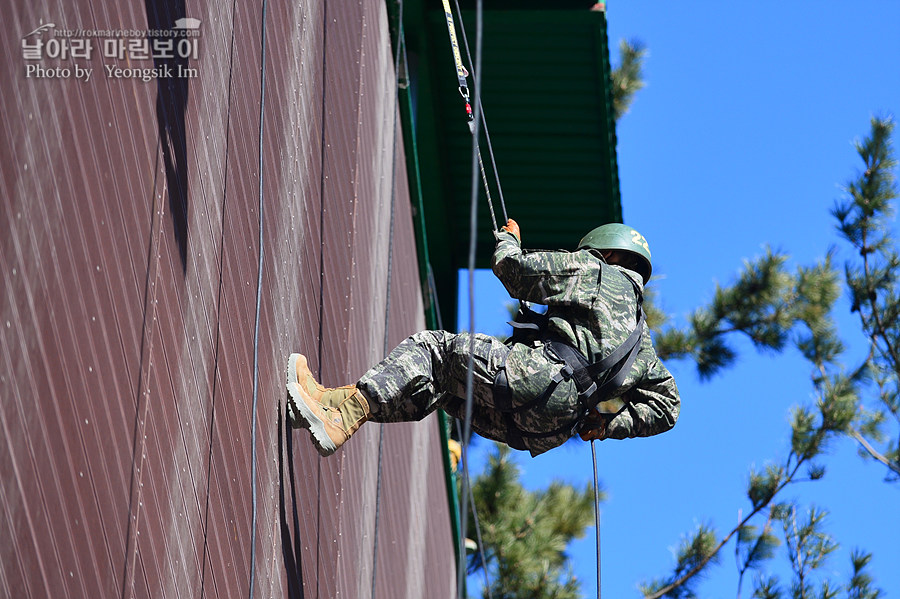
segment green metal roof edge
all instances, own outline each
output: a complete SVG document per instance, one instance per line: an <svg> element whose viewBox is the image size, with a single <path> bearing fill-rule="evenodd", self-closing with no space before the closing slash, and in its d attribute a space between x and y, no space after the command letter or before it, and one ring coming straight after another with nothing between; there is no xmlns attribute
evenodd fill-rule
<svg viewBox="0 0 900 599"><path fill-rule="evenodd" d="M602 10L602 31L599 35L603 36L599 47L606 49L600 52L600 60L603 71L603 77L606 83L605 108L609 137L607 149L608 155L609 175L612 186L614 209L618 217L618 222L622 222L622 211L621 196L618 172L617 153L617 143L616 122L614 117L611 75L612 70L609 53L610 49L606 13Z"/></svg>
<svg viewBox="0 0 900 599"><path fill-rule="evenodd" d="M607 163L609 167L609 179L611 183L613 196L611 199L614 203L613 209L621 223L623 219L617 160L617 143L616 122L614 117L611 75L611 65L609 53L610 49L606 15L605 11L599 11L602 15L602 31L598 33L602 38L598 47L602 49L598 53L605 83L606 94L604 96L604 101L607 124L607 130L609 134L608 144L605 149L607 154Z"/></svg>

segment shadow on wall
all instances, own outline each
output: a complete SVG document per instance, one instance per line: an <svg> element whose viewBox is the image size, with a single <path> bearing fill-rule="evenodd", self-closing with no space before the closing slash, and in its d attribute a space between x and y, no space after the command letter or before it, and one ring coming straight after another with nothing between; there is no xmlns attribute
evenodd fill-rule
<svg viewBox="0 0 900 599"><path fill-rule="evenodd" d="M302 558L300 536L300 524L296 498L296 488L294 475L293 452L293 437L292 430L283 417L281 408L279 404L278 419L279 440L278 445L279 482L280 480L279 508L283 558L287 577L289 599L304 599L302 572ZM284 460L286 440L287 472L289 476L290 488L285 489L285 465ZM288 523L287 512L288 502L286 496L288 491L291 511L291 524ZM291 541L293 531L293 544Z"/></svg>
<svg viewBox="0 0 900 599"><path fill-rule="evenodd" d="M188 58L180 55L188 52L179 51L178 44L179 37L156 38L173 41L173 50L168 57L158 57L154 52L154 67L171 75L157 78L157 92L156 113L159 138L164 160L170 212L173 224L173 233L180 255L183 273L186 269L188 229L188 211L187 156L185 118L188 95L189 76L178 76L188 65ZM176 27L176 21L186 17L185 0L145 0L148 30L168 30Z"/></svg>

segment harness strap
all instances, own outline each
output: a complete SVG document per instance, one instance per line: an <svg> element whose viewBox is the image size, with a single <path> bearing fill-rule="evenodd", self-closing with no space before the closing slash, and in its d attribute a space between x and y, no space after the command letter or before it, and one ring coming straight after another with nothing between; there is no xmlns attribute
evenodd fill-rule
<svg viewBox="0 0 900 599"><path fill-rule="evenodd" d="M503 365L500 369L495 377L493 385L493 395L496 408L500 411L506 413L512 411L512 398L505 367L505 360Z"/></svg>
<svg viewBox="0 0 900 599"><path fill-rule="evenodd" d="M615 349L611 356L618 359L609 367L598 371L592 368L599 364L612 362L608 357L591 365L583 354L568 344L560 341L552 340L547 342L553 352L566 362L562 369L551 378L551 382L538 397L518 407L512 406L512 396L505 365L498 371L493 384L495 407L502 412L506 426L506 443L515 449L523 450L527 448L524 443L524 438L548 438L567 432L572 435L579 429L583 420L606 393L621 386L624 382L639 352L641 335L645 319L642 312L638 325L625 342ZM579 398L580 414L573 423L566 424L553 430L540 433L521 430L515 422L514 416L547 402L561 381L574 379ZM604 379L600 384L588 373L605 371Z"/></svg>
<svg viewBox="0 0 900 599"><path fill-rule="evenodd" d="M515 320L507 322L514 328L513 335L515 335L518 330L528 331L532 331L538 334L541 330L541 326L534 322L520 322Z"/></svg>
<svg viewBox="0 0 900 599"><path fill-rule="evenodd" d="M544 438L556 436L566 432L572 435L577 432L586 416L608 393L623 385L633 365L639 351L646 318L642 308L642 296L638 293L637 324L626 340L604 358L591 364L582 353L565 341L550 339L545 341L547 347L563 361L564 365L538 397L518 407L512 406L512 395L504 363L495 378L493 386L495 405L503 414L506 430L506 443L515 449L525 450L524 438ZM561 381L573 379L577 390L580 413L574 422L550 431L537 433L523 430L515 423L514 416L547 402ZM544 323L526 322L510 322L517 330L542 332ZM529 310L532 315L543 316Z"/></svg>
<svg viewBox="0 0 900 599"><path fill-rule="evenodd" d="M637 334L636 338L632 341L632 346L627 355L623 360L622 366L618 368L614 375L609 377L605 383L598 390L598 396L603 398L603 394L616 388L623 384L640 350L640 341L644 326L645 318L642 311L641 319L636 329Z"/></svg>
<svg viewBox="0 0 900 599"><path fill-rule="evenodd" d="M507 444L516 449L525 450L524 438L548 438L567 432L572 435L578 431L584 419L608 393L623 385L639 352L646 319L643 309L643 295L641 290L631 278L627 277L634 288L637 300L636 313L636 325L625 340L603 359L592 363L576 348L566 341L551 338L544 339L545 345L565 364L538 397L518 407L512 406L512 395L504 362L495 378L493 388L495 406L502 412L506 428ZM574 380L578 393L579 415L574 422L550 431L537 433L522 430L515 422L514 415L524 412L547 402L556 388L563 380ZM515 329L511 341L515 342L527 337L540 339L546 328L548 317L521 304L515 320L508 323Z"/></svg>
<svg viewBox="0 0 900 599"><path fill-rule="evenodd" d="M540 339L543 331L546 328L549 318L546 313L540 313L530 308L526 302L520 300L517 312L513 320L507 322L513 329L512 335L507 341L507 345L519 342L527 342L533 340Z"/></svg>
<svg viewBox="0 0 900 599"><path fill-rule="evenodd" d="M586 369L590 375L598 375L608 370L627 356L634 346L639 344L645 322L645 316L642 310L636 326L625 341L611 352L609 355L601 360L587 366Z"/></svg>
<svg viewBox="0 0 900 599"><path fill-rule="evenodd" d="M566 342L552 339L546 342L551 351L566 363L557 376L574 379L579 395L580 402L586 399L594 394L597 388L597 383L588 372L589 362L583 354Z"/></svg>
<svg viewBox="0 0 900 599"><path fill-rule="evenodd" d="M494 399L496 408L503 414L504 422L506 426L506 442L510 447L520 450L526 450L527 448L524 443L520 430L513 419L511 391L509 386L504 361L504 365L500 369L495 377L493 388Z"/></svg>
<svg viewBox="0 0 900 599"><path fill-rule="evenodd" d="M521 450L526 450L528 449L524 441L523 435L523 431L517 426L511 413L504 414L504 419L506 426L506 443L514 449Z"/></svg>

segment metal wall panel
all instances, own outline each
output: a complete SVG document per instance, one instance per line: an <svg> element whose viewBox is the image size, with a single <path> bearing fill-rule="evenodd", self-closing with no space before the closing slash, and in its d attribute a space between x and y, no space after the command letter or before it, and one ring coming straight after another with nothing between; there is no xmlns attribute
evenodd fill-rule
<svg viewBox="0 0 900 599"><path fill-rule="evenodd" d="M384 427L370 423L335 457L320 459L303 433L283 427L284 365L290 351L303 351L326 384L350 383L407 335L425 326L403 149L396 123L394 72L385 6L381 1L269 3L266 16L265 112L260 130L263 11L260 3L129 2L97 5L80 0L65 4L14 1L4 18L10 34L0 41L2 187L0 251L0 427L0 597L230 597L247 595L253 569L256 596L371 597L424 597L434 588L451 597L455 570L436 419ZM84 31L168 29L183 16L202 21L197 56L189 60L141 58L130 46L120 58L105 54L107 39L130 39L120 33L91 37ZM255 490L251 472L260 178L264 197L263 279L259 326ZM92 56L26 60L24 46L37 40L93 39ZM196 77L138 78L109 76L106 67L175 68L196 68ZM94 70L90 80L26 76L27 65ZM76 33L28 33L46 22ZM251 563L254 497L257 508L255 562ZM379 448L383 436L382 481L378 480ZM264 171L258 170L260 139Z"/></svg>

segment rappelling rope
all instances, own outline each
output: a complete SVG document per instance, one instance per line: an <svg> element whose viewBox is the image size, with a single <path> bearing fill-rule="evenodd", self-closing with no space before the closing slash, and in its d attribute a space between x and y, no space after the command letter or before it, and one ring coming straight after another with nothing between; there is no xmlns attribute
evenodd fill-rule
<svg viewBox="0 0 900 599"><path fill-rule="evenodd" d="M476 47L474 75L475 104L474 111L472 166L468 270L469 334L469 350L466 380L466 394L464 427L461 448L464 474L462 484L460 540L457 582L458 599L463 599L466 565L465 543L468 511L469 479L467 448L471 432L471 421L473 402L473 380L475 331L474 314L474 278L477 230L478 177L476 171L479 153L478 148L479 120L481 108L480 95L480 74L482 43L482 0L476 0ZM442 0L447 8L447 0Z"/></svg>
<svg viewBox="0 0 900 599"><path fill-rule="evenodd" d="M258 234L259 252L253 351L253 376L251 421L251 485L252 497L251 540L249 598L253 599L255 576L256 530L257 512L257 457L256 453L257 435L257 417L259 370L259 331L261 308L262 283L264 259L263 182L264 178L263 164L265 96L266 54L266 20L267 0L263 0L261 20L261 83L259 119L258 146L259 193L258 200Z"/></svg>
<svg viewBox="0 0 900 599"><path fill-rule="evenodd" d="M473 136L473 175L472 204L470 218L469 293L469 332L474 335L474 297L473 293L475 240L477 228L477 211L475 207L477 196L477 179L474 172L476 160L481 175L493 224L494 230L499 230L486 173L479 146L478 125L483 125L488 150L504 221L509 221L498 171L485 116L480 99L480 75L482 44L482 1L478 0L476 16L476 50L475 65L472 70L475 84L475 111L471 109L466 79L467 72L463 66L456 37L453 17L447 0L442 0L456 68L460 93L464 99L469 126ZM470 431L472 391L472 369L474 365L474 336L470 340L470 351L466 387L465 431L462 446L464 475L463 488L464 500L468 487L468 475L466 454ZM597 471L596 452L593 439L591 443L594 479L594 504L596 531L597 573L597 598L601 599L601 562L599 477ZM457 13L460 17L460 29L465 50L471 66L472 58L458 0L454 0ZM465 519L463 519L461 538L465 539ZM465 552L461 550L461 565L464 561ZM472 508L477 523L477 515L473 501ZM458 577L458 586L461 587L462 573Z"/></svg>
<svg viewBox="0 0 900 599"><path fill-rule="evenodd" d="M473 153L477 160L477 165L483 184L494 230L498 230L498 223L493 205L490 188L480 151L478 126L484 123L484 128L497 186L504 220L504 225L508 217L497 173L496 164L480 101L480 85L476 85L474 97L470 98L467 80L469 73L464 66L460 55L453 15L448 0L442 0L456 71L459 86L458 90L465 103L465 109L469 128L474 140ZM457 12L460 16L460 28L470 65L472 61L458 3L456 3ZM477 70L473 67L473 77L477 78ZM473 160L473 178L476 165L476 160ZM475 102L477 110L473 110L471 102Z"/></svg>
<svg viewBox="0 0 900 599"><path fill-rule="evenodd" d="M386 290L383 346L383 357L387 356L390 349L389 342L390 309L391 301L391 288L396 197L396 158L398 123L397 116L399 109L399 63L403 41L403 2L400 0L398 8L398 29L396 42L394 46L395 53L394 66L395 82L393 107L392 111L393 125L391 143L392 147L390 207ZM378 461L373 540L373 556L371 590L371 598L375 597L377 576L378 536L380 517L380 504L382 485L384 442L384 423L380 423L379 430Z"/></svg>
<svg viewBox="0 0 900 599"><path fill-rule="evenodd" d="M474 497L470 495L470 504L476 533L477 547L480 557L481 563L484 564L483 571L485 582L485 589L487 593L487 598L492 599L492 595L486 557L482 537L480 524L478 514L474 500ZM435 311L438 330L443 330L443 326L440 309L437 298L437 290L432 268L430 263L426 264L427 270L427 283L429 292L434 299L435 305ZM458 419L454 419L458 438L462 440L463 436L462 429ZM464 473L468 476L468 471L464 468ZM463 560L465 556L460 555L460 559Z"/></svg>
<svg viewBox="0 0 900 599"><path fill-rule="evenodd" d="M487 599L492 599L492 594L486 556L483 543L480 524L476 507L473 495L470 495L470 502L476 534L477 548L482 566L485 581L485 585L484 589L487 594ZM456 422L457 435L462 439L462 433L458 418Z"/></svg>
<svg viewBox="0 0 900 599"><path fill-rule="evenodd" d="M469 325L470 337L466 385L465 425L461 434L462 496L460 503L460 528L457 591L460 599L465 596L465 575L467 563L465 545L469 502L471 507L485 580L485 588L489 599L492 595L476 506L470 491L470 480L468 468L468 445L471 434L471 420L473 396L474 336L474 273L477 225L478 178L476 172L477 165L483 183L494 230L498 229L491 193L479 146L479 124L484 122L480 97L480 78L482 27L482 1L478 0L476 20L476 53L474 69L475 109L471 107L466 77L468 73L463 65L456 36L453 15L447 0L442 0L459 84L459 91L464 100L468 123L473 139L472 176L470 214L470 238L468 272L469 298ZM501 191L500 198L504 219L508 219ZM471 66L472 61L463 27L463 37ZM433 276L429 268L429 282L433 287ZM493 162L494 158L488 135L488 145ZM496 176L496 163L492 162ZM497 181L498 191L500 186L498 177Z"/></svg>
<svg viewBox="0 0 900 599"><path fill-rule="evenodd" d="M494 182L496 186L503 216L504 222L508 220L508 217L501 185L496 161L492 145L483 103L480 110L480 117L481 125L484 130L485 138L491 165L494 175ZM469 46L464 22L462 18L462 14L457 0L453 0L458 15L460 15L460 30L462 37L463 44L469 64L473 63ZM485 187L487 188L487 179L481 157L480 148L478 152L479 163ZM489 191L488 193L489 205L493 216L493 208L490 201ZM495 223L495 230L497 229L496 224L496 219L494 219Z"/></svg>
<svg viewBox="0 0 900 599"><path fill-rule="evenodd" d="M597 598L601 599L601 551L600 528L600 510L599 506L600 502L599 481L597 465L597 459L594 439L591 439L591 446L593 467L594 485L594 505L596 533L597 575Z"/></svg>
<svg viewBox="0 0 900 599"><path fill-rule="evenodd" d="M325 233L325 188L327 177L325 173L326 157L328 146L326 138L326 128L323 123L320 129L320 176L319 195L320 199L319 224L320 245L319 264L319 280L317 354L318 362L317 378L322 381L322 367L324 360L323 351L325 299L325 244L324 239ZM322 52L321 65L323 82L328 80L328 45L329 2L322 2ZM322 115L327 115L328 86L323 84L322 89L320 110ZM321 530L322 511L321 506L321 493L317 493L317 529ZM318 564L323 550L321 539L318 537L316 547L316 561ZM318 488L321 488L322 472L322 460L317 460ZM319 595L320 579L316 576L316 596Z"/></svg>

